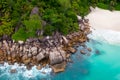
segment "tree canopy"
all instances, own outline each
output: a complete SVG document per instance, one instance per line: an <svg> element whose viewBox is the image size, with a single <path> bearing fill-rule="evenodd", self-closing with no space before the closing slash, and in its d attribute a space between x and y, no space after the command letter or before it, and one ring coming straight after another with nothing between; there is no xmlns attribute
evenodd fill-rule
<svg viewBox="0 0 120 80"><path fill-rule="evenodd" d="M89 7L92 6L94 7L97 6L101 8L113 10L116 9L116 10L120 10L120 0L0 0L0 37L4 36L2 35L7 35L11 37L16 40L26 40L27 38L34 37L40 37L36 35L36 31L39 30L39 31L43 30L43 35L41 36L52 35L53 32L57 31L64 35L66 35L73 32L78 31L79 27L78 28L77 16L75 15L79 15L83 17L89 13ZM31 12L34 7L38 7L40 13L31 15Z"/></svg>

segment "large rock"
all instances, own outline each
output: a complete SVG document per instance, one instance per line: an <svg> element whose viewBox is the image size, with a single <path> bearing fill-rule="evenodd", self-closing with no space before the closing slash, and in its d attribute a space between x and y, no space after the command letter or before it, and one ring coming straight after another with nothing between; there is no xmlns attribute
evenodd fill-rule
<svg viewBox="0 0 120 80"><path fill-rule="evenodd" d="M19 44L23 44L25 42L23 41L18 41Z"/></svg>
<svg viewBox="0 0 120 80"><path fill-rule="evenodd" d="M39 8L38 7L34 7L32 10L30 15L39 14Z"/></svg>
<svg viewBox="0 0 120 80"><path fill-rule="evenodd" d="M86 54L86 53L84 50L80 50L81 55L82 54Z"/></svg>
<svg viewBox="0 0 120 80"><path fill-rule="evenodd" d="M75 53L76 51L76 49L71 47L68 48L68 49L71 53Z"/></svg>
<svg viewBox="0 0 120 80"><path fill-rule="evenodd" d="M15 58L16 57L16 53L14 51L11 55L12 58Z"/></svg>
<svg viewBox="0 0 120 80"><path fill-rule="evenodd" d="M11 60L11 56L9 55L7 55L7 60L10 61Z"/></svg>
<svg viewBox="0 0 120 80"><path fill-rule="evenodd" d="M44 56L43 52L40 52L36 57L37 61L40 61L44 58L46 57Z"/></svg>
<svg viewBox="0 0 120 80"><path fill-rule="evenodd" d="M31 49L32 53L33 51L37 51L37 47L32 47Z"/></svg>
<svg viewBox="0 0 120 80"><path fill-rule="evenodd" d="M53 51L50 51L49 56L51 66L52 65L59 63L61 63L64 59L65 53L63 53L57 50L58 49L53 49Z"/></svg>
<svg viewBox="0 0 120 80"><path fill-rule="evenodd" d="M82 43L79 45L85 48L88 47L84 44L86 43Z"/></svg>
<svg viewBox="0 0 120 80"><path fill-rule="evenodd" d="M68 53L66 56L66 58L68 58L72 55Z"/></svg>
<svg viewBox="0 0 120 80"><path fill-rule="evenodd" d="M31 52L30 54L29 52L28 57L31 58L32 56Z"/></svg>
<svg viewBox="0 0 120 80"><path fill-rule="evenodd" d="M92 50L91 48L87 48L87 49L90 53Z"/></svg>
<svg viewBox="0 0 120 80"><path fill-rule="evenodd" d="M19 50L22 52L23 50L23 46L20 46Z"/></svg>
<svg viewBox="0 0 120 80"><path fill-rule="evenodd" d="M100 51L98 50L95 51L96 54L100 54Z"/></svg>
<svg viewBox="0 0 120 80"><path fill-rule="evenodd" d="M26 60L28 57L29 56L25 55L22 57L22 60Z"/></svg>
<svg viewBox="0 0 120 80"><path fill-rule="evenodd" d="M10 73L16 73L18 71L16 69L12 69L11 68Z"/></svg>
<svg viewBox="0 0 120 80"><path fill-rule="evenodd" d="M69 58L68 60L67 58L67 62L72 63L74 62Z"/></svg>
<svg viewBox="0 0 120 80"><path fill-rule="evenodd" d="M32 47L31 49L32 55L37 55L37 47Z"/></svg>
<svg viewBox="0 0 120 80"><path fill-rule="evenodd" d="M24 65L25 64L29 64L30 62L30 58L23 60Z"/></svg>
<svg viewBox="0 0 120 80"><path fill-rule="evenodd" d="M61 57L62 55L63 60L66 60L66 52L59 47L58 48L58 49L60 53Z"/></svg>
<svg viewBox="0 0 120 80"><path fill-rule="evenodd" d="M7 50L8 49L9 49L8 43L7 43L5 39L3 42Z"/></svg>
<svg viewBox="0 0 120 80"><path fill-rule="evenodd" d="M36 69L41 70L42 69L42 65L41 67L40 65L36 67Z"/></svg>
<svg viewBox="0 0 120 80"><path fill-rule="evenodd" d="M82 43L86 41L88 39L84 38L82 38L78 40L80 41L78 42Z"/></svg>
<svg viewBox="0 0 120 80"><path fill-rule="evenodd" d="M63 42L64 44L68 44L68 40L67 39L65 36L62 36Z"/></svg>
<svg viewBox="0 0 120 80"><path fill-rule="evenodd" d="M53 65L52 68L55 73L62 72L65 70L66 66L66 62L61 62L63 63Z"/></svg>

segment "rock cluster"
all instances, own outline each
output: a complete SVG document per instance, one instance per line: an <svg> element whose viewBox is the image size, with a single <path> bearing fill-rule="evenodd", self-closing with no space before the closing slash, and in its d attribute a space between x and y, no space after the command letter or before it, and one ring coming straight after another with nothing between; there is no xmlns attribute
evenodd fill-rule
<svg viewBox="0 0 120 80"><path fill-rule="evenodd" d="M40 69L47 64L50 64L52 67L54 72L57 72L64 71L66 64L67 60L68 62L72 62L69 58L71 54L76 52L76 49L72 47L75 45L79 44L83 45L88 39L86 35L90 33L90 28L87 21L84 20L84 22L82 22L82 25L84 25L84 29L82 26L79 32L75 32L66 36L61 35L60 33L56 32L51 36L47 36L41 39L37 38L31 38L26 40L25 42L21 41L16 42L12 40L1 40L0 43L0 63L4 63L4 61L8 62L10 64L14 64L16 62L20 64L22 63L26 65L28 69L34 65L38 65L37 68L38 69ZM14 71L16 70L11 70L12 73L16 72ZM81 53L84 53L84 51L81 51ZM91 51L90 47L88 50ZM41 66L39 65L40 63L41 65Z"/></svg>
<svg viewBox="0 0 120 80"><path fill-rule="evenodd" d="M61 45L63 43L64 39L62 38L63 36L59 37L59 33L55 33L57 34L57 36L55 35L52 37L48 37L50 36L45 37L42 39L36 39L38 38L34 39L36 38L32 39L27 39L26 42L20 41L17 42L4 40L1 42L0 43L0 57L2 57L0 61L8 61L11 63L9 64L17 62L27 64L25 65L32 64L32 65L39 64L43 59L47 58L45 59L49 59L50 63L50 64L54 64L59 63L65 60L65 51L63 51ZM61 43L60 42L60 41L57 41L60 40L61 40ZM60 38L58 39L58 37Z"/></svg>

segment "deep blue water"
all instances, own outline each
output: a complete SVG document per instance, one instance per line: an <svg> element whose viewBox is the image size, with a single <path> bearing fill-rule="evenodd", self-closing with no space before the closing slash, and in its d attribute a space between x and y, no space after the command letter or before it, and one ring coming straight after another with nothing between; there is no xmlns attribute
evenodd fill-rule
<svg viewBox="0 0 120 80"><path fill-rule="evenodd" d="M11 74L10 75L9 70L6 66L6 69L0 68L0 80L120 80L120 46L118 45L114 45L102 42L99 42L92 40L88 43L86 43L88 47L91 47L92 49L91 55L84 55L80 54L80 49L82 49L82 47L79 47L77 52L71 57L73 61L73 63L68 63L67 67L65 71L57 74L52 73L50 74L41 74L40 71L38 71L34 69L32 71L24 72L26 71L21 71L21 73ZM26 76L24 75L28 74L30 73L35 76L31 77ZM20 71L20 69L18 70ZM33 73L35 74L32 74Z"/></svg>

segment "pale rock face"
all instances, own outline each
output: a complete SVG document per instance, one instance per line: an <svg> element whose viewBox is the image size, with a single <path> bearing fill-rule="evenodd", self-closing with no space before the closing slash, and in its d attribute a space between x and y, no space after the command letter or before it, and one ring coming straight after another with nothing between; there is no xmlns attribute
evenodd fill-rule
<svg viewBox="0 0 120 80"><path fill-rule="evenodd" d="M48 43L51 45L53 45L51 41L48 40Z"/></svg>
<svg viewBox="0 0 120 80"><path fill-rule="evenodd" d="M42 65L41 67L40 65L36 67L36 69L41 70L42 69Z"/></svg>
<svg viewBox="0 0 120 80"><path fill-rule="evenodd" d="M21 58L24 60L28 58L28 57L29 56L25 55Z"/></svg>
<svg viewBox="0 0 120 80"><path fill-rule="evenodd" d="M25 42L23 41L18 41L19 44L23 44Z"/></svg>
<svg viewBox="0 0 120 80"><path fill-rule="evenodd" d="M26 51L25 45L23 48L23 53L27 52Z"/></svg>
<svg viewBox="0 0 120 80"><path fill-rule="evenodd" d="M42 50L43 55L45 55L46 51L44 50Z"/></svg>
<svg viewBox="0 0 120 80"><path fill-rule="evenodd" d="M62 72L65 70L66 66L66 62L61 62L63 63L53 65L52 68L55 73Z"/></svg>
<svg viewBox="0 0 120 80"><path fill-rule="evenodd" d="M16 69L12 69L11 68L10 73L16 73L18 71Z"/></svg>
<svg viewBox="0 0 120 80"><path fill-rule="evenodd" d="M47 36L46 39L49 39L51 37Z"/></svg>
<svg viewBox="0 0 120 80"><path fill-rule="evenodd" d="M15 40L13 40L13 43L15 43Z"/></svg>
<svg viewBox="0 0 120 80"><path fill-rule="evenodd" d="M32 53L33 51L37 51L37 47L32 47L31 49Z"/></svg>
<svg viewBox="0 0 120 80"><path fill-rule="evenodd" d="M32 53L32 55L37 55L37 47L33 47L30 49Z"/></svg>
<svg viewBox="0 0 120 80"><path fill-rule="evenodd" d="M60 50L61 54L65 61L66 57L66 52L62 50Z"/></svg>
<svg viewBox="0 0 120 80"><path fill-rule="evenodd" d="M34 55L37 55L37 51L33 51L32 54L32 55L36 56Z"/></svg>
<svg viewBox="0 0 120 80"><path fill-rule="evenodd" d="M71 47L70 46L69 50L71 53L75 53L76 51L76 49L75 49Z"/></svg>
<svg viewBox="0 0 120 80"><path fill-rule="evenodd" d="M81 20L83 18L81 16L77 15L78 20Z"/></svg>
<svg viewBox="0 0 120 80"><path fill-rule="evenodd" d="M7 54L10 54L10 52L11 51L7 50Z"/></svg>
<svg viewBox="0 0 120 80"><path fill-rule="evenodd" d="M20 45L20 51L24 50L23 49L22 45L21 47Z"/></svg>
<svg viewBox="0 0 120 80"><path fill-rule="evenodd" d="M34 7L31 12L31 15L36 14L40 13L39 12L39 8L38 7Z"/></svg>
<svg viewBox="0 0 120 80"><path fill-rule="evenodd" d="M58 50L57 52L57 49L53 49L53 51L50 51L49 56L50 60L50 64L53 64L51 65L59 63L63 61L63 57L62 52L61 54Z"/></svg>
<svg viewBox="0 0 120 80"><path fill-rule="evenodd" d="M39 52L43 49L39 48Z"/></svg>
<svg viewBox="0 0 120 80"><path fill-rule="evenodd" d="M8 49L9 47L8 48L8 44L4 39L3 43L4 43L6 48Z"/></svg>
<svg viewBox="0 0 120 80"><path fill-rule="evenodd" d="M62 36L64 43L67 44L68 42L68 41L65 36Z"/></svg>
<svg viewBox="0 0 120 80"><path fill-rule="evenodd" d="M31 58L32 56L31 52L30 54L29 52L28 57Z"/></svg>
<svg viewBox="0 0 120 80"><path fill-rule="evenodd" d="M14 51L15 47L15 45L13 45L11 49L11 51Z"/></svg>
<svg viewBox="0 0 120 80"><path fill-rule="evenodd" d="M43 59L45 57L41 51L36 57L37 61L39 61Z"/></svg>

